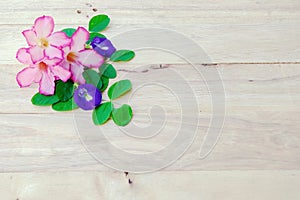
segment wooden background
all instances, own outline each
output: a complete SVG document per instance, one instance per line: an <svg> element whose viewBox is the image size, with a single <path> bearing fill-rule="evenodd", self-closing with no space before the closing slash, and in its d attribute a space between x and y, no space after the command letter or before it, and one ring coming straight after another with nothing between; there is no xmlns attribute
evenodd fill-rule
<svg viewBox="0 0 300 200"><path fill-rule="evenodd" d="M226 0L205 1L199 0L154 0L150 1L128 0L119 1L113 0L96 1L40 0L5 0L0 2L0 95L1 99L0 104L0 195L3 200L21 200L60 199L64 200L125 199L266 199L300 199L300 87L300 0L238 0L234 1ZM203 141L212 109L208 101L208 95L202 90L203 84L190 70L185 62L172 55L153 52L137 52L136 59L128 64L120 64L116 66L121 77L138 66L144 65L148 70L146 74L150 77L157 74L157 70L168 78L168 70L176 70L186 74L190 74L191 86L199 90L198 98L202 116L197 137L190 149L174 164L158 172L138 175L130 174L133 184L129 185L124 174L101 165L91 156L81 144L72 122L73 113L57 113L48 108L31 106L30 98L36 91L36 86L20 90L15 80L15 74L24 67L15 60L15 54L18 48L25 45L25 41L20 32L30 27L36 17L43 15L51 15L55 18L56 30L66 27L86 26L92 15L106 12L112 20L109 28L104 33L111 37L126 31L141 28L166 28L180 32L200 45L212 59L212 63L198 63L198 67L213 67L217 68L223 81L226 95L226 115L224 127L219 141L209 156L203 160L198 159L199 147ZM112 133L109 138L126 150L154 150L165 145L170 140L171 132L166 132L166 137L160 137L153 143L147 141L128 148L128 144L132 144L132 138ZM164 92L159 89L144 94L133 106L137 123L147 123L147 106L151 106L155 99L162 102L169 97L160 95ZM136 73L134 81L141 82L140 73ZM171 108L169 115L176 115L179 111ZM111 123L107 123L107 128L113 127Z"/></svg>

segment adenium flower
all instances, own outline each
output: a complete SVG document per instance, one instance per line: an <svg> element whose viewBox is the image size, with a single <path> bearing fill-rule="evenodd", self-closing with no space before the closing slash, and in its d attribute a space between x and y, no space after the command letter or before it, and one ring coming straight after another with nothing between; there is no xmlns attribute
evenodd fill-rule
<svg viewBox="0 0 300 200"><path fill-rule="evenodd" d="M46 95L53 95L55 90L55 80L60 79L65 82L71 77L71 73L57 64L61 62L61 60L56 58L51 60L46 57L39 61L35 63L33 62L28 48L22 48L18 50L16 57L20 62L24 64L28 64L29 66L25 68L17 74L16 78L18 83L20 87L26 87L30 86L34 82L39 84L39 93Z"/></svg>
<svg viewBox="0 0 300 200"><path fill-rule="evenodd" d="M53 33L54 25L54 21L52 17L48 16L43 16L36 19L33 28L22 32L29 46L30 46L28 52L30 53L33 63L41 61L45 56L49 59L55 58L62 59L63 55L61 48L64 47L70 43L70 40L64 32L57 32Z"/></svg>
<svg viewBox="0 0 300 200"><path fill-rule="evenodd" d="M77 105L84 110L91 110L93 109L101 103L102 99L102 95L101 93L94 85L90 84L81 84L83 85L79 85L77 89L75 90L74 95L74 100Z"/></svg>
<svg viewBox="0 0 300 200"><path fill-rule="evenodd" d="M85 45L89 38L89 33L85 28L81 27L80 26L72 36L70 45L63 48L64 54L64 60L61 64L61 66L70 71L72 75L71 78L73 81L81 84L85 84L85 80L82 75L83 71L84 71L84 67L93 68L97 68L101 66L104 62L104 58L92 49L85 49Z"/></svg>
<svg viewBox="0 0 300 200"><path fill-rule="evenodd" d="M105 57L111 57L111 56L116 50L116 49L111 42L111 41L105 38L96 37L92 40L91 44L94 50L99 54Z"/></svg>

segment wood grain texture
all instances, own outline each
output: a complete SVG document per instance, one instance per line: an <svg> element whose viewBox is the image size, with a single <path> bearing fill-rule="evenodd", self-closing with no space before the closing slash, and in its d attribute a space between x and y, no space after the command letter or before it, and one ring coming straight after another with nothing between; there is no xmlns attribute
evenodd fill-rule
<svg viewBox="0 0 300 200"><path fill-rule="evenodd" d="M132 1L77 1L70 4L68 0L59 1L59 0L29 3L25 1L8 1L0 2L0 36L0 53L2 57L0 64L15 64L15 52L20 45L25 45L25 41L20 32L30 27L37 16L46 15L54 16L57 30L71 26L86 26L89 18L98 13L108 13L112 20L110 28L104 33L111 37L125 31L152 27L167 28L184 34L203 48L215 63L250 62L299 62L300 52L299 36L300 32L299 24L300 20L299 14L300 4L298 0L278 1L269 0L261 2L248 0L228 1L200 1L196 0L182 1L177 0L172 2L159 0L155 0L150 2ZM158 57L155 63L182 63L182 60L175 57ZM146 60L135 60L136 63L153 63L150 57ZM12 41L17 42L17 46L12 46ZM91 8L97 8L98 12L93 12ZM87 6L86 3L91 3L92 7ZM77 14L77 10L81 10L81 14Z"/></svg>
<svg viewBox="0 0 300 200"><path fill-rule="evenodd" d="M0 192L3 199L38 200L42 199L87 200L103 199L108 200L135 199L140 200L167 199L185 200L184 199L196 200L201 199L212 200L219 199L230 200L234 199L253 200L264 200L268 199L277 200L287 199L292 200L298 200L300 193L298 187L300 183L299 177L300 171L221 171L217 172L197 171L191 171L189 172L159 172L150 174L134 175L128 174L134 184L129 185L123 173L109 172L105 173L101 172L62 172L40 173L10 173L1 175L0 184Z"/></svg>
<svg viewBox="0 0 300 200"><path fill-rule="evenodd" d="M173 1L159 0L148 1L132 0L89 0L85 1L53 0L40 1L36 0L0 1L0 140L0 191L1 199L33 200L38 199L88 200L101 199L231 199L259 200L272 199L299 199L300 171L300 84L300 0L267 0L263 1L243 0L232 1L226 0L205 1L201 0ZM135 175L129 174L134 184L130 185L122 173L113 171L97 161L93 157L81 143L74 117L74 112L58 113L53 111L48 107L38 107L31 105L30 98L37 90L37 85L24 89L18 88L15 78L16 73L24 67L15 60L16 49L27 44L20 32L31 27L35 18L42 15L50 15L54 17L57 30L68 27L87 26L88 21L94 14L105 13L111 17L111 26L103 32L112 39L117 47L121 45L114 39L123 32L146 28L165 28L183 34L200 46L211 60L197 62L194 68L184 60L174 54L155 50L138 50L135 60L127 64L115 64L120 78L129 78L133 83L134 90L115 104L128 102L133 105L135 124L144 127L151 123L151 118L163 121L163 117L157 113L150 113L152 105L161 105L166 113L165 123L161 133L155 137L145 140L141 140L125 135L110 122L103 126L106 138L114 145L129 152L149 152L156 151L166 146L175 135L179 125L183 125L189 132L195 119L199 120L196 130L196 137L192 145L178 161L159 172ZM199 69L217 69L225 89L216 93L225 93L225 122L218 143L210 154L204 159L199 158L200 147L205 140L210 124L213 111L211 92L206 85L220 84L217 77L203 77ZM199 113L189 116L190 122L181 124L181 102L193 103L195 98ZM194 93L187 93L179 88L184 84L188 85ZM190 46L183 44L182 51L190 52ZM185 109L191 113L196 112L192 107ZM102 143L96 136L92 142ZM145 164L128 160L138 166ZM132 42L128 46L139 45ZM175 71L181 78L174 76Z"/></svg>
<svg viewBox="0 0 300 200"><path fill-rule="evenodd" d="M144 152L157 150L167 145L175 135L178 124L182 124L180 106L175 96L180 94L174 94L159 85L153 84L159 75L166 80L157 83L177 86L187 83L194 90L194 96L184 95L184 101L194 98L198 101L199 111L199 116L192 115L193 111L189 110L191 114L190 119L198 118L199 122L196 139L191 147L179 161L164 170L226 170L249 169L253 170L266 169L274 170L281 169L300 169L300 160L298 155L300 151L300 139L299 134L300 124L299 93L300 71L299 65L292 64L280 65L245 64L208 66L218 69L224 85L226 94L226 109L225 122L220 140L210 155L205 160L199 159L199 150L209 127L213 108L210 94L206 87L206 83L210 84L215 83L214 77L204 81L191 65L165 65L161 66L153 65L138 67L121 64L117 67L120 78L128 78L132 80L134 89L130 94L116 101L117 105L128 101L133 106L134 114L134 122L141 126L149 124L149 109L157 102L163 107L167 115L163 132L157 137L146 140L141 140L126 136L112 123L104 124L105 134L112 143L127 151L137 151ZM15 85L7 84L14 81L15 71L8 73L10 66L3 66L2 80L8 79L0 87L1 95L3 100L0 105L2 114L0 116L3 137L1 143L0 154L1 172L15 171L54 170L59 168L72 169L107 170L107 168L98 163L83 147L79 139L73 112L61 113L54 112L48 107L37 107L30 104L30 97L36 92L36 87L20 89ZM171 74L175 71L187 79L183 80L175 79ZM151 116L164 121L163 115L155 114ZM184 124L188 130L192 127L188 124ZM201 65L197 68L209 67ZM88 113L87 120L92 117ZM94 138L100 143L99 138ZM145 163L136 163L142 165Z"/></svg>
<svg viewBox="0 0 300 200"><path fill-rule="evenodd" d="M202 111L211 109L209 97L209 93L206 84L213 84L219 77L214 77L204 78L198 70L205 68L216 68L224 86L227 101L226 103L229 111L235 112L244 115L243 111L251 111L255 112L268 111L295 112L299 111L299 94L300 64L233 64L203 65L198 65L194 67L190 65L171 64L161 65L135 65L124 63L114 64L118 72L118 79L112 80L111 84L119 79L129 78L133 79L134 91L145 83L152 83L152 80L169 83L176 85L176 81L172 72L176 72L185 79L184 83L188 84L194 91L194 96L203 104ZM0 77L1 81L0 90L1 100L0 104L0 113L55 113L48 107L38 107L31 104L30 99L37 91L37 84L28 88L20 89L15 79L17 72L21 70L24 66L20 65L16 66L12 65L0 65ZM160 101L165 99L159 96L164 92L162 88L156 87L159 89L146 94L140 95L141 101L148 101L149 105L154 105L151 99L147 100L147 96L159 97ZM162 75L166 79L158 80L157 74ZM257 109L263 107L263 110Z"/></svg>

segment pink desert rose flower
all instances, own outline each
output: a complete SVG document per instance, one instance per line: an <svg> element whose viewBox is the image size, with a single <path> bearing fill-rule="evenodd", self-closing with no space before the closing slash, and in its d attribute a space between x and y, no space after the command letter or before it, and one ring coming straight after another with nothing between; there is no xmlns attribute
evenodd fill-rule
<svg viewBox="0 0 300 200"><path fill-rule="evenodd" d="M71 38L71 41L70 45L63 48L64 54L64 59L60 65L71 72L71 79L75 82L82 84L86 83L83 77L82 74L84 70L84 67L93 68L97 68L101 66L104 62L104 58L95 51L92 49L85 49L85 45L89 38L89 33L85 28L81 27L79 27L76 31Z"/></svg>
<svg viewBox="0 0 300 200"><path fill-rule="evenodd" d="M65 82L71 77L71 73L57 64L62 60L55 58L50 60L46 57L39 61L35 63L33 62L28 48L22 48L18 50L16 57L20 62L24 64L28 64L29 66L25 68L17 74L16 78L18 83L20 87L26 87L30 86L34 82L39 84L39 93L46 95L53 95L55 88L55 80L60 79Z"/></svg>
<svg viewBox="0 0 300 200"><path fill-rule="evenodd" d="M64 32L53 32L54 26L54 21L52 17L48 16L43 16L36 19L34 25L31 30L26 30L22 32L29 46L30 46L28 51L31 56L33 63L41 61L45 56L49 59L57 58L62 60L63 56L61 48L70 44L70 40Z"/></svg>

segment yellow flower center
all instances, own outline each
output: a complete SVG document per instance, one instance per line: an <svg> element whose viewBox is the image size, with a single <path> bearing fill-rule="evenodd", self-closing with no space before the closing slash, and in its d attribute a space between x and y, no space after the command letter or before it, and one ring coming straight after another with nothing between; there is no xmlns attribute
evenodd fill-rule
<svg viewBox="0 0 300 200"><path fill-rule="evenodd" d="M49 46L49 44L48 40L44 38L40 38L38 42L38 46L43 47L41 48L45 48Z"/></svg>
<svg viewBox="0 0 300 200"><path fill-rule="evenodd" d="M70 52L67 56L68 57L66 57L69 62L76 62L77 57L75 53L74 52Z"/></svg>
<svg viewBox="0 0 300 200"><path fill-rule="evenodd" d="M48 67L46 63L42 62L39 63L39 68L42 72L43 71L47 70Z"/></svg>

